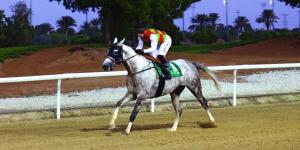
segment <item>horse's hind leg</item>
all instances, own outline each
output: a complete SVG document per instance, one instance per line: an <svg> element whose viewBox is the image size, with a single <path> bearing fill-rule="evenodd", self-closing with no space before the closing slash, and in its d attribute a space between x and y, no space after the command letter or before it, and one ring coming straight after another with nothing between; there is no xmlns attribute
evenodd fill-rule
<svg viewBox="0 0 300 150"><path fill-rule="evenodd" d="M181 115L182 111L179 101L179 97L182 91L184 90L185 86L181 86L179 87L175 90L175 91L170 94L171 95L172 103L173 104L176 116L175 120L173 124L172 128L168 129L168 130L173 132L176 131L177 127L178 127L179 119Z"/></svg>
<svg viewBox="0 0 300 150"><path fill-rule="evenodd" d="M132 100L133 100L134 96L134 95L130 93L126 93L126 94L122 99L118 101L115 107L115 109L110 122L109 125L109 129L114 129L115 127L115 121L117 118L118 112L121 106L126 103Z"/></svg>
<svg viewBox="0 0 300 150"><path fill-rule="evenodd" d="M212 124L213 122L214 124L214 119L212 115L209 110L208 106L208 102L207 101L204 97L202 93L201 88L200 82L199 80L198 84L192 87L188 87L189 89L192 93L197 99L201 104L204 109L206 110L208 117Z"/></svg>

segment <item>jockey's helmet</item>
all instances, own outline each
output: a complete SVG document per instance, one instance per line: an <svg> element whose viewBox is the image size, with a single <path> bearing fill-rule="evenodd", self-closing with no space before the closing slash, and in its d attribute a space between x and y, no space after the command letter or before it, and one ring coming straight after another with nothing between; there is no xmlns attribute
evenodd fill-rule
<svg viewBox="0 0 300 150"><path fill-rule="evenodd" d="M147 25L143 22L139 22L136 26L136 29L137 33L141 34L142 33L147 29Z"/></svg>

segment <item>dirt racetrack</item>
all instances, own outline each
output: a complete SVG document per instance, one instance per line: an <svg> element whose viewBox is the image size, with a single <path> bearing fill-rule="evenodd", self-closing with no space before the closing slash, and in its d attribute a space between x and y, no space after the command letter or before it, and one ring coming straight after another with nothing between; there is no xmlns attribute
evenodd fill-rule
<svg viewBox="0 0 300 150"><path fill-rule="evenodd" d="M201 109L184 110L177 132L172 133L166 130L171 127L174 117L174 112L140 113L137 118L132 128L132 132L128 137L121 134L127 123L129 114L120 114L117 123L117 129L111 131L107 129L107 124L111 116L81 117L58 120L41 120L17 122L0 123L0 149L11 150L21 149L40 150L66 149L75 150L136 150L164 150L168 149L177 150L198 150L202 149L217 150L253 149L272 150L278 149L291 150L295 150L300 149L300 103L258 105L252 106L240 106L236 108L215 108L210 109L216 120L217 128L206 128L207 118L205 112Z"/></svg>
<svg viewBox="0 0 300 150"><path fill-rule="evenodd" d="M107 49L89 49L79 50L72 52L67 51L74 46L68 46L64 47L60 47L45 49L30 55L22 56L19 58L11 59L0 65L0 77L7 77L28 76L53 74L68 73L91 72L95 72L102 71L101 64L106 56ZM169 60L181 58L202 63L208 66L223 65L254 64L283 63L299 63L300 57L300 40L289 38L283 38L281 39L274 39L244 46L221 50L207 54L195 54L170 51L168 55ZM51 93L55 93L56 89L56 81L47 81L43 82L32 82L24 83L0 84L0 97L11 97L22 96L39 95ZM125 86L125 81L124 77L117 77L113 78L94 78L84 79L62 80L62 92L89 90L98 88L111 87ZM231 78L231 72L223 73L223 77ZM123 66L119 66L117 70L124 70Z"/></svg>

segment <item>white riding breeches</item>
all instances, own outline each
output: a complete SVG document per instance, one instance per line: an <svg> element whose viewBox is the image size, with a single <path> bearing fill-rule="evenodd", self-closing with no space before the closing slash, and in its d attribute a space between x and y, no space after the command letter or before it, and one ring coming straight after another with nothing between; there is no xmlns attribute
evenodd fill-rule
<svg viewBox="0 0 300 150"><path fill-rule="evenodd" d="M161 55L166 56L172 44L172 40L170 36L168 35L166 35L166 38L164 42L160 44L157 45L156 51L150 52L148 54L155 58L157 58L158 55Z"/></svg>
<svg viewBox="0 0 300 150"><path fill-rule="evenodd" d="M166 55L170 48L172 44L172 40L170 36L168 35L166 35L166 38L164 42L159 46L158 47L158 55L161 55L166 56Z"/></svg>

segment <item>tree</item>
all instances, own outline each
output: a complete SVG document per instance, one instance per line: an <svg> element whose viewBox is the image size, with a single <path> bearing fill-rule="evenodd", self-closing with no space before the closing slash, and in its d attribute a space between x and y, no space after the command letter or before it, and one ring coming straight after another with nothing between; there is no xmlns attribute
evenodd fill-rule
<svg viewBox="0 0 300 150"><path fill-rule="evenodd" d="M86 35L84 36L88 37L90 42L100 42L104 41L101 39L103 38L102 35L102 29L101 18L96 18L94 19L89 22L85 22L84 24L80 26L79 34Z"/></svg>
<svg viewBox="0 0 300 150"><path fill-rule="evenodd" d="M35 29L36 34L38 34L49 35L52 30L53 32L53 28L54 29L50 23L43 23L41 24L36 26Z"/></svg>
<svg viewBox="0 0 300 150"><path fill-rule="evenodd" d="M79 32L80 34L84 34L84 35L88 36L89 32L91 28L91 24L87 22L84 22L84 24L80 26L80 31Z"/></svg>
<svg viewBox="0 0 300 150"><path fill-rule="evenodd" d="M103 28L102 23L102 18L96 18L92 20L91 20L90 24L91 26L90 30L88 36L89 34L90 40L90 42L102 42L102 44L104 40L103 37L102 26Z"/></svg>
<svg viewBox="0 0 300 150"><path fill-rule="evenodd" d="M216 23L219 19L221 17L217 14L219 13L210 13L208 17L209 17L208 20L213 28L214 29L216 29Z"/></svg>
<svg viewBox="0 0 300 150"><path fill-rule="evenodd" d="M219 20L220 16L216 13L210 13L209 15L205 14L198 14L194 17L191 20L192 25L189 26L189 30L194 31L202 30L202 29L206 28L210 28L214 30L216 29L217 21Z"/></svg>
<svg viewBox="0 0 300 150"><path fill-rule="evenodd" d="M5 17L4 10L0 10L0 47L2 47L6 45L6 41L5 30Z"/></svg>
<svg viewBox="0 0 300 150"><path fill-rule="evenodd" d="M73 28L73 27L77 26L76 23L76 22L72 17L68 16L64 16L60 18L57 22L57 27L58 27L57 31L60 32L64 33L65 37L68 38L68 37L71 33L75 31Z"/></svg>
<svg viewBox="0 0 300 150"><path fill-rule="evenodd" d="M21 1L20 1L11 7L13 14L11 18L12 19L8 18L6 20L8 28L11 28L11 31L8 31L7 34L10 34L6 37L10 37L12 42L14 42L10 44L21 45L25 45L32 44L33 42L34 33L34 29L31 25L29 21L29 16L31 15L31 11L27 6L25 2Z"/></svg>
<svg viewBox="0 0 300 150"><path fill-rule="evenodd" d="M249 20L244 16L238 16L235 20L234 22L235 26L239 31L240 32L245 32L246 29L249 23Z"/></svg>
<svg viewBox="0 0 300 150"><path fill-rule="evenodd" d="M272 25L273 27L274 23L277 23L277 20L280 18L274 14L273 10L269 10L267 9L263 11L261 15L257 18L256 17L256 22L261 23L265 23L267 30L268 32L270 29Z"/></svg>
<svg viewBox="0 0 300 150"><path fill-rule="evenodd" d="M298 7L299 9L300 5L300 1L298 0L280 0L278 1L285 2L286 5L289 5L293 7Z"/></svg>
<svg viewBox="0 0 300 150"><path fill-rule="evenodd" d="M0 27L4 27L5 19L5 17L4 10L0 10Z"/></svg>
<svg viewBox="0 0 300 150"><path fill-rule="evenodd" d="M150 27L164 28L168 30L172 29L173 30L177 28L173 25L173 19L176 18L181 17L184 10L186 10L192 3L201 0L166 0L162 1L152 0L124 0L120 1L110 0L84 0L49 0L52 1L63 2L63 4L67 9L71 9L73 11L79 11L83 12L90 8L95 11L99 11L99 17L102 17L102 23L103 27L104 39L106 44L110 44L111 35L120 36L125 36L129 38L136 38L135 32L134 28L136 23L140 21L144 21L148 23ZM170 30L169 33L174 34Z"/></svg>
<svg viewBox="0 0 300 150"><path fill-rule="evenodd" d="M49 41L50 34L53 30L54 28L50 25L52 24L47 23L43 23L41 24L36 26L35 29L35 42L41 44L49 44L50 40Z"/></svg>
<svg viewBox="0 0 300 150"><path fill-rule="evenodd" d="M204 29L204 27L207 27L208 25L209 17L205 14L197 14L196 16L191 19L191 22L193 24L189 26L189 30L194 31L196 31Z"/></svg>
<svg viewBox="0 0 300 150"><path fill-rule="evenodd" d="M215 31L210 28L204 28L206 29L202 29L193 33L192 34L192 38L190 39L198 44L208 44L215 43L217 40L217 36L215 32Z"/></svg>

